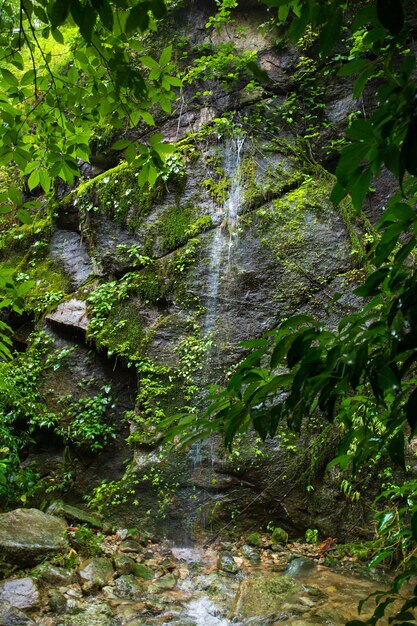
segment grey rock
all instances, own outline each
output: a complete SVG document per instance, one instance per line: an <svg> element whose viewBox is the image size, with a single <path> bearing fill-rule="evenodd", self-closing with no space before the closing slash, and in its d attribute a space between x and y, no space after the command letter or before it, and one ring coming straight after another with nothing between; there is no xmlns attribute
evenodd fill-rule
<svg viewBox="0 0 417 626"><path fill-rule="evenodd" d="M127 575L133 573L136 563L132 558L125 555L118 554L113 557L114 565L116 570L119 575Z"/></svg>
<svg viewBox="0 0 417 626"><path fill-rule="evenodd" d="M155 580L148 588L149 593L158 593L164 591L168 591L173 589L176 587L177 581L176 577L172 573L168 573Z"/></svg>
<svg viewBox="0 0 417 626"><path fill-rule="evenodd" d="M252 563L259 563L260 561L260 556L258 550L255 548L247 544L246 544L242 546L242 552L245 557Z"/></svg>
<svg viewBox="0 0 417 626"><path fill-rule="evenodd" d="M64 595L55 589L50 589L48 592L49 603L49 607L52 612L58 614L64 613L67 607L67 601Z"/></svg>
<svg viewBox="0 0 417 626"><path fill-rule="evenodd" d="M39 606L41 599L40 593L36 583L32 578L22 578L20 579L11 579L0 583L0 601L9 604L14 607L20 609L33 609Z"/></svg>
<svg viewBox="0 0 417 626"><path fill-rule="evenodd" d="M114 593L119 597L124 598L128 598L133 600L137 600L143 595L144 589L142 584L132 575L123 575L115 580L114 589Z"/></svg>
<svg viewBox="0 0 417 626"><path fill-rule="evenodd" d="M108 584L112 579L114 571L111 561L102 557L89 559L83 562L78 572L82 587L85 592L91 592L101 588Z"/></svg>
<svg viewBox="0 0 417 626"><path fill-rule="evenodd" d="M303 557L299 557L292 560L285 572L285 574L294 577L301 576L310 571L316 566L315 562L311 559Z"/></svg>
<svg viewBox="0 0 417 626"><path fill-rule="evenodd" d="M64 521L54 516L48 515L36 509L18 509L0 515L0 554L10 562L22 566L32 566L47 558L63 552L69 547L64 535L67 526Z"/></svg>
<svg viewBox="0 0 417 626"><path fill-rule="evenodd" d="M231 553L226 551L221 551L218 556L217 566L219 570L223 571L227 573L235 574L240 570L234 559Z"/></svg>
<svg viewBox="0 0 417 626"><path fill-rule="evenodd" d="M63 586L71 584L75 581L75 572L59 567L53 565L49 563L44 563L39 565L32 571L32 575L52 585Z"/></svg>
<svg viewBox="0 0 417 626"><path fill-rule="evenodd" d="M85 244L78 233L67 230L60 230L56 229L52 236L50 244L50 256L56 263L62 267L68 275L72 283L74 288L80 287L94 271L93 265L86 248Z"/></svg>
<svg viewBox="0 0 417 626"><path fill-rule="evenodd" d="M57 307L55 311L46 315L47 320L66 326L76 328L85 331L87 330L89 321L88 320L86 303L84 301L73 298L60 303Z"/></svg>
<svg viewBox="0 0 417 626"><path fill-rule="evenodd" d="M23 612L6 602L0 602L0 626L35 626L35 622L26 615Z"/></svg>

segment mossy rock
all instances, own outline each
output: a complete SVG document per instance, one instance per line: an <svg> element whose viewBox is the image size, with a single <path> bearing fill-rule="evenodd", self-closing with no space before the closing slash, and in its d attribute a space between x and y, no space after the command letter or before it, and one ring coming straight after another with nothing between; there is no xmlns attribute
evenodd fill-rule
<svg viewBox="0 0 417 626"><path fill-rule="evenodd" d="M271 543L274 544L287 544L288 540L288 533L283 529L279 527L276 527L272 533L271 538Z"/></svg>
<svg viewBox="0 0 417 626"><path fill-rule="evenodd" d="M261 544L261 537L259 533L252 533L247 537L246 542L250 545L256 547L260 546Z"/></svg>

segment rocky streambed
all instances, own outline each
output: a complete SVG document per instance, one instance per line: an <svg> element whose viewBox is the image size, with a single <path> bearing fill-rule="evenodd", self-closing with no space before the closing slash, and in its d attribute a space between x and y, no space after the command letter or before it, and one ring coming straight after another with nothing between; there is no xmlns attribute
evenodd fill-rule
<svg viewBox="0 0 417 626"><path fill-rule="evenodd" d="M323 554L311 545L292 543L284 545L256 535L234 541L223 541L206 548L176 546L164 540L158 542L136 529L97 529L98 520L90 516L89 524L73 518L85 514L69 506L54 516L32 509L14 511L0 516L0 551L3 557L2 569L5 578L0 584L0 626L27 625L58 626L137 626L173 624L179 626L224 626L230 624L245 624L255 626L281 625L306 626L315 624L340 625L356 617L358 601L382 586L378 583L345 569L333 569L323 565ZM372 603L369 609L364 615L371 614Z"/></svg>

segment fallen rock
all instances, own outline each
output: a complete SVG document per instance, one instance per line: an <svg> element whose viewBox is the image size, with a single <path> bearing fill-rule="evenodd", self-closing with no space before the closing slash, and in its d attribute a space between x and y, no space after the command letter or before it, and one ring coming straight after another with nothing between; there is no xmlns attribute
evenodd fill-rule
<svg viewBox="0 0 417 626"><path fill-rule="evenodd" d="M238 572L239 568L233 557L231 553L226 551L221 551L218 556L217 566L219 570L223 571L227 573L231 573L234 574Z"/></svg>
<svg viewBox="0 0 417 626"><path fill-rule="evenodd" d="M239 620L245 620L256 616L263 617L281 613L284 604L290 602L297 604L297 598L300 593L301 587L292 577L276 575L276 576L255 577L246 579L241 583L239 590L237 594L233 611L233 617Z"/></svg>
<svg viewBox="0 0 417 626"><path fill-rule="evenodd" d="M28 577L26 578L5 580L7 581L0 583L0 603L5 603L19 609L33 609L38 607L41 599L38 587L34 579Z"/></svg>
<svg viewBox="0 0 417 626"><path fill-rule="evenodd" d="M44 560L67 550L69 545L63 535L67 527L64 521L56 517L44 513L36 509L17 509L8 513L0 514L0 556L9 562L23 567L32 566Z"/></svg>
<svg viewBox="0 0 417 626"><path fill-rule="evenodd" d="M86 302L72 298L59 304L55 311L46 315L46 319L66 326L78 328L83 331L87 331L88 325L87 309Z"/></svg>
<svg viewBox="0 0 417 626"><path fill-rule="evenodd" d="M83 562L78 572L83 591L88 593L101 588L109 584L113 576L114 570L111 561L105 558L99 557L97 558L89 559Z"/></svg>
<svg viewBox="0 0 417 626"><path fill-rule="evenodd" d="M47 583L58 586L64 586L72 584L75 580L75 573L69 570L55 566L49 563L44 563L39 565L32 571L32 575L36 577L41 579Z"/></svg>
<svg viewBox="0 0 417 626"><path fill-rule="evenodd" d="M18 609L12 606L6 602L0 602L0 626L36 626L35 622Z"/></svg>
<svg viewBox="0 0 417 626"><path fill-rule="evenodd" d="M134 600L139 599L142 595L144 590L143 587L136 579L133 575L124 575L116 579L114 587L114 592L118 597L123 598L128 598Z"/></svg>

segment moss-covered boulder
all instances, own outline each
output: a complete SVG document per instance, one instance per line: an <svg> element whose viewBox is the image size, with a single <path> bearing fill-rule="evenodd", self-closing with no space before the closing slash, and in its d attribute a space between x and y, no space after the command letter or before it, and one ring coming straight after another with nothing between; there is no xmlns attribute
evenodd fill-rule
<svg viewBox="0 0 417 626"><path fill-rule="evenodd" d="M6 562L29 568L45 559L64 552L68 549L68 543L65 537L66 523L60 518L46 514L36 509L18 509L0 515L0 553Z"/></svg>

